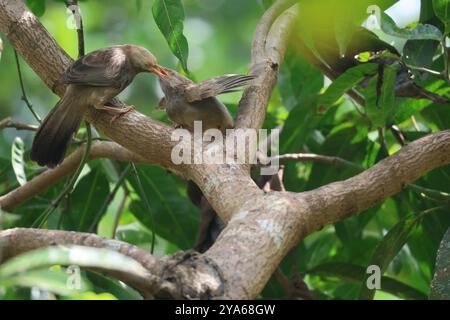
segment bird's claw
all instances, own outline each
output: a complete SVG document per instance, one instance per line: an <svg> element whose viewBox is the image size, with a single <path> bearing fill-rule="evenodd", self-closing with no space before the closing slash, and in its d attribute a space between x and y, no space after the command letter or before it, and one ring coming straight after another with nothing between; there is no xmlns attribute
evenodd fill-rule
<svg viewBox="0 0 450 320"><path fill-rule="evenodd" d="M183 127L181 124L173 123L172 126L174 129L182 129Z"/></svg>

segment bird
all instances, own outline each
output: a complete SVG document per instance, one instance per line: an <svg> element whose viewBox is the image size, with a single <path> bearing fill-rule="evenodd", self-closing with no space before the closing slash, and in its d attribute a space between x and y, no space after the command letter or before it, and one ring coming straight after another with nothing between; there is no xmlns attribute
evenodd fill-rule
<svg viewBox="0 0 450 320"><path fill-rule="evenodd" d="M234 125L233 120L226 106L216 98L217 95L236 91L241 87L248 85L256 77L252 75L238 75L232 74L215 77L197 84L188 78L177 72L167 68L163 68L165 72L158 74L160 85L164 95L159 104L159 109L165 109L169 118L177 124L177 126L193 131L195 121L202 121L202 131L210 129L217 129L223 132L227 129L231 129Z"/></svg>
<svg viewBox="0 0 450 320"><path fill-rule="evenodd" d="M137 74L143 72L149 72L161 76L166 74L165 69L158 65L156 57L147 49L136 45L126 44L107 47L89 53L81 57L72 64L68 68L62 75L58 82L67 86L63 96L42 122L38 129L33 142L30 155L31 160L36 162L41 166L55 167L62 162L70 142L80 125L85 112L91 107L113 113L119 116L130 111L133 107L128 107L114 98L129 85Z"/></svg>

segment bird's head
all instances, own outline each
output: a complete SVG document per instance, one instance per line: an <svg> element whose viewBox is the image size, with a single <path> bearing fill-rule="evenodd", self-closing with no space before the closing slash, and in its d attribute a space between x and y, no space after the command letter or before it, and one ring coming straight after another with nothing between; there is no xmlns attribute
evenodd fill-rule
<svg viewBox="0 0 450 320"><path fill-rule="evenodd" d="M158 65L156 57L147 49L139 46L131 45L127 45L126 48L128 54L127 54L131 62L135 68L141 72L150 72L155 74L159 76L159 77L168 75L164 68Z"/></svg>
<svg viewBox="0 0 450 320"><path fill-rule="evenodd" d="M159 81L162 89L166 96L169 95L180 94L184 92L186 86L192 84L192 81L181 74L175 71L168 68L160 67L163 69L164 75L159 75Z"/></svg>

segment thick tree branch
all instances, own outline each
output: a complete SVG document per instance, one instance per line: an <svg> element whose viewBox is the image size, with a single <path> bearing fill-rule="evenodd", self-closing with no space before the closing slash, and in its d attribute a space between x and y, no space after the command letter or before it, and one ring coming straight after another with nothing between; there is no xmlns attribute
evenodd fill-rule
<svg viewBox="0 0 450 320"><path fill-rule="evenodd" d="M372 207L387 198L399 192L408 185L431 170L450 163L450 130L435 133L415 141L404 147L397 153L381 161L371 168L352 178L342 181L332 183L312 191L291 195L299 201L308 203L308 209L303 218L304 223L300 229L307 235L321 228L326 224L331 224Z"/></svg>
<svg viewBox="0 0 450 320"><path fill-rule="evenodd" d="M250 74L258 75L258 78L254 80L253 84L246 89L240 102L236 124L236 128L248 128L261 129L270 97L276 84L280 65L282 63L291 29L297 16L297 7L294 7L290 10L282 12L293 5L297 1L287 0L279 0L265 13L257 27L254 36Z"/></svg>

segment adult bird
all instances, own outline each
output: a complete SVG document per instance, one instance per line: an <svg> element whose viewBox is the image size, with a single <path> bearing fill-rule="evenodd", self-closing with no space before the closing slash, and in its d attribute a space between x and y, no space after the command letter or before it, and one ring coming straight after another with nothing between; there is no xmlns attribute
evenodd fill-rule
<svg viewBox="0 0 450 320"><path fill-rule="evenodd" d="M68 85L64 95L43 121L36 134L32 146L30 158L42 166L54 167L62 162L71 139L78 129L85 113L90 106L100 110L105 110L120 115L131 110L132 107L120 106L112 100L131 83L136 75L141 72L150 72L162 76L166 74L165 70L157 64L155 56L146 49L142 47L127 44L108 47L94 51L76 60L61 76L59 83Z"/></svg>
<svg viewBox="0 0 450 320"><path fill-rule="evenodd" d="M203 131L210 129L218 129L222 131L233 127L233 120L226 106L216 98L217 95L236 91L241 87L249 84L256 77L243 75L226 75L213 78L197 84L179 73L170 69L164 68L164 72L158 74L161 87L165 95L159 103L159 107L165 109L170 119L180 126L189 130L194 130L194 121L201 121Z"/></svg>

